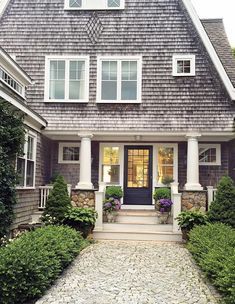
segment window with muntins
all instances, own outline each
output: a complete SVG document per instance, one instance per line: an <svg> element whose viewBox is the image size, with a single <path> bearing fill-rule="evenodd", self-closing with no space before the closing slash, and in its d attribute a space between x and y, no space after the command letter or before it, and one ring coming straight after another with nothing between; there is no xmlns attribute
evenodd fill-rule
<svg viewBox="0 0 235 304"><path fill-rule="evenodd" d="M22 85L18 82L7 72L1 67L0 68L0 80L2 81L10 87L16 92L22 96L24 95L24 86Z"/></svg>
<svg viewBox="0 0 235 304"><path fill-rule="evenodd" d="M45 97L45 101L58 102L88 102L89 72L89 68L88 57L84 58L75 58L46 58L46 72Z"/></svg>
<svg viewBox="0 0 235 304"><path fill-rule="evenodd" d="M199 164L202 165L221 165L221 149L220 144L199 144Z"/></svg>
<svg viewBox="0 0 235 304"><path fill-rule="evenodd" d="M78 143L59 143L59 151L58 156L59 154L58 161L59 163L74 164L79 163L80 151L80 144Z"/></svg>
<svg viewBox="0 0 235 304"><path fill-rule="evenodd" d="M120 59L109 59L100 59L98 63L98 74L97 102L122 102L126 103L137 102L141 102L141 59L130 59L126 58Z"/></svg>
<svg viewBox="0 0 235 304"><path fill-rule="evenodd" d="M110 147L103 147L102 154L102 182L104 182L110 184L119 184L120 180L120 148L118 147L112 146L114 147L108 146Z"/></svg>
<svg viewBox="0 0 235 304"><path fill-rule="evenodd" d="M16 168L18 175L18 187L25 188L33 188L35 185L35 174L36 152L36 135L31 133L26 133L26 138L25 143L23 149L23 153L22 155L18 155Z"/></svg>
<svg viewBox="0 0 235 304"><path fill-rule="evenodd" d="M173 76L195 76L195 55L173 55L173 73L172 71Z"/></svg>
<svg viewBox="0 0 235 304"><path fill-rule="evenodd" d="M125 4L125 0L65 0L65 9L70 10L101 10L108 9L106 10L120 9L124 9Z"/></svg>

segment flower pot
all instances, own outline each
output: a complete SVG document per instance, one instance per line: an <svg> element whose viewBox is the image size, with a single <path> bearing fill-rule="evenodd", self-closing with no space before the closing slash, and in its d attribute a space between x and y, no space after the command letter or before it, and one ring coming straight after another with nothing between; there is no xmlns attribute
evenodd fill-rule
<svg viewBox="0 0 235 304"><path fill-rule="evenodd" d="M159 212L158 215L160 223L161 224L167 224L168 223L169 213L170 212Z"/></svg>
<svg viewBox="0 0 235 304"><path fill-rule="evenodd" d="M117 213L115 212L108 212L110 213L106 213L108 223L114 223L115 222L117 217Z"/></svg>
<svg viewBox="0 0 235 304"><path fill-rule="evenodd" d="M186 228L181 228L182 234L182 239L186 241L186 243L189 239L189 232L190 230Z"/></svg>

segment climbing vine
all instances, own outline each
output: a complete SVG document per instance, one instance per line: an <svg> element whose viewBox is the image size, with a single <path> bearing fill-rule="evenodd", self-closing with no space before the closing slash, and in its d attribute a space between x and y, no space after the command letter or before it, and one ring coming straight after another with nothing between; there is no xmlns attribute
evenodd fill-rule
<svg viewBox="0 0 235 304"><path fill-rule="evenodd" d="M7 234L14 218L13 207L16 202L16 192L17 174L15 169L16 159L17 154L22 152L22 149L24 141L24 131L23 118L21 114L10 106L9 104L2 100L0 100L0 238Z"/></svg>

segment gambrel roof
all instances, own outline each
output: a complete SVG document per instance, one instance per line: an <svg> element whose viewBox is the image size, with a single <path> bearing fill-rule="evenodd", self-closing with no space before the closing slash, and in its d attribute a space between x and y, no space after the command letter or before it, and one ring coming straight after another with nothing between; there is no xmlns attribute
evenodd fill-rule
<svg viewBox="0 0 235 304"><path fill-rule="evenodd" d="M64 0L42 0L38 1L24 0L11 0L1 20L0 44L4 46L8 52L15 54L19 63L35 81L35 85L29 88L27 95L30 106L48 121L48 130L64 130L71 131L94 130L102 132L107 130L112 131L166 132L192 130L199 130L203 132L233 132L234 125L235 105L231 102L234 88L231 82L233 71L226 66L227 61L223 60L209 32L210 40L198 16L187 6L188 0L126 0L125 10L113 11L98 11L94 13L90 11L64 11ZM96 104L97 55L143 55L142 104ZM44 103L45 55L90 55L90 95L88 104ZM196 76L179 78L172 76L172 58L173 54L196 54ZM102 25L102 31L95 43L90 40L87 31L87 25L94 16Z"/></svg>

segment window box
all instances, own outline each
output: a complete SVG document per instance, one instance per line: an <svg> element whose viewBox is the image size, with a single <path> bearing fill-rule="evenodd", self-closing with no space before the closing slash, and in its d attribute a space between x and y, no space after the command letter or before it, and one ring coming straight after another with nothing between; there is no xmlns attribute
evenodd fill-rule
<svg viewBox="0 0 235 304"><path fill-rule="evenodd" d="M97 68L97 103L141 103L142 71L142 56L134 56L128 57L124 56L118 57L110 56L112 57L98 57Z"/></svg>
<svg viewBox="0 0 235 304"><path fill-rule="evenodd" d="M58 163L65 164L79 164L80 152L80 144L78 143L72 142L74 143L70 143L64 142L66 143L59 143L59 144Z"/></svg>
<svg viewBox="0 0 235 304"><path fill-rule="evenodd" d="M88 102L89 96L89 56L47 56L45 66L45 102L53 102L84 103Z"/></svg>
<svg viewBox="0 0 235 304"><path fill-rule="evenodd" d="M195 55L173 55L173 70L172 75L175 76L195 76Z"/></svg>
<svg viewBox="0 0 235 304"><path fill-rule="evenodd" d="M220 166L221 164L221 145L219 144L199 144L199 165L210 166Z"/></svg>

